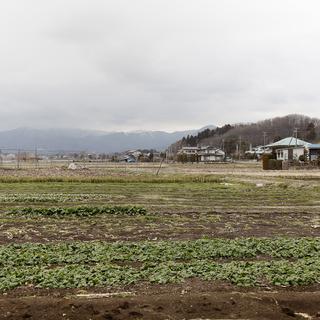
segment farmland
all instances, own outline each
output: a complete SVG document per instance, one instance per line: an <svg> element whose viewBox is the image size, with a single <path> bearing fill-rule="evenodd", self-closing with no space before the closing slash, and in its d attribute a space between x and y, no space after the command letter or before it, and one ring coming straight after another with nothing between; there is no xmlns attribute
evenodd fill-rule
<svg viewBox="0 0 320 320"><path fill-rule="evenodd" d="M48 319L202 319L230 318L282 319L315 317L319 315L320 247L320 172L296 170L277 172L263 172L258 163L238 163L203 165L190 165L165 164L157 176L158 164L141 164L125 165L87 163L82 170L69 171L62 166L45 166L0 169L0 318L9 319L37 318Z"/></svg>

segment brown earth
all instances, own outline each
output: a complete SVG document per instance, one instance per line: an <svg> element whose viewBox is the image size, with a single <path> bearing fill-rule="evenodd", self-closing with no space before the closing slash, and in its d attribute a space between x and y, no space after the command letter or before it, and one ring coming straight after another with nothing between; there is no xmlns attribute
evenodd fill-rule
<svg viewBox="0 0 320 320"><path fill-rule="evenodd" d="M302 289L289 291L285 289L278 291L264 291L253 289L241 289L222 284L219 285L194 279L179 285L169 285L139 286L128 288L121 288L117 291L105 289L96 289L92 291L76 290L46 290L24 289L14 290L7 295L0 297L0 319L37 319L50 320L67 319L71 320L96 319L118 320L123 319L252 319L320 319L320 293L319 288Z"/></svg>
<svg viewBox="0 0 320 320"><path fill-rule="evenodd" d="M0 168L0 177L31 177L78 177L97 176L97 177L114 175L115 176L121 176L145 174L156 174L159 167L159 163L137 163L133 164L105 162L98 163L92 162L81 162L77 163L79 168L78 170L68 170L69 161L51 163L43 161L37 166L33 163L22 162L18 171L15 163L7 164L6 168ZM203 164L189 164L174 163L163 164L160 172L162 175L183 174L212 174L223 175L258 178L262 178L264 182L268 178L281 177L288 178L286 177L301 179L306 178L310 179L315 177L318 181L320 177L320 172L316 167L308 170L302 168L295 167L288 170L262 170L262 162L251 162L245 161L243 162Z"/></svg>
<svg viewBox="0 0 320 320"><path fill-rule="evenodd" d="M135 217L102 217L86 219L44 219L27 219L22 222L11 219L7 219L0 224L0 244L34 242L83 241L99 240L104 241L131 241L154 240L185 240L198 239L204 237L232 238L239 237L269 237L284 236L293 237L320 236L320 219L318 213L295 213L291 214L275 213L217 213L202 215L196 213L166 214L156 215L152 221L140 220Z"/></svg>
<svg viewBox="0 0 320 320"><path fill-rule="evenodd" d="M262 289L234 287L230 285L191 279L182 284L168 285L152 285L142 284L118 288L105 288L60 290L27 288L19 288L0 294L0 319L41 319L52 320L67 319L71 320L96 319L213 319L320 319L320 286L291 288L280 288L266 287ZM160 215L151 220L142 217L128 218L115 217L84 219L13 219L2 215L0 226L0 244L34 242L79 241L96 240L112 241L123 240L130 241L172 239L196 239L204 236L233 238L254 236L259 237L291 236L295 237L310 236L319 236L320 227L319 206L306 206L305 200L297 204L287 201L280 205L277 200L271 209L269 202L264 203L262 198L253 199L246 207L242 207L237 195L233 200L229 198L230 192L222 199L230 208L215 209L223 202L210 198L207 202L215 208L211 213L203 215L189 211L193 204L189 204L187 196L182 197L181 204L188 205L188 212L183 212L177 202L177 209L169 207L170 197L160 199L155 210L163 207ZM296 179L298 184L308 178L308 185L319 183L320 171L303 171L263 172L258 164L242 165L231 164L218 166L163 166L161 173L215 174L236 176L247 181L263 182L289 176ZM60 177L125 176L155 171L156 166L146 165L144 166L116 166L108 168L92 168L71 172L62 168L53 168L37 170L0 170L0 177L30 177ZM153 206L155 201L137 197L143 193L143 188L135 193L130 189L132 198L149 202ZM196 204L204 199L200 193ZM3 192L8 192L6 184ZM130 197L122 201L130 201ZM168 195L163 191L163 197Z"/></svg>

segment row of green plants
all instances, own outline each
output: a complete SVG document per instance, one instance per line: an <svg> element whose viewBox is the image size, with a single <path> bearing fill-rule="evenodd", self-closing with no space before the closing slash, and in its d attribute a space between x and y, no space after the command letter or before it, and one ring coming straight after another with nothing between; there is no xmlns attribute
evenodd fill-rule
<svg viewBox="0 0 320 320"><path fill-rule="evenodd" d="M36 208L32 207L16 208L9 210L8 214L12 216L40 216L60 218L67 217L90 217L98 215L127 215L131 216L138 215L146 215L147 211L145 208L136 206L79 206L77 207L67 207L63 208L59 207L43 208Z"/></svg>
<svg viewBox="0 0 320 320"><path fill-rule="evenodd" d="M280 286L288 286L309 285L320 282L320 259L305 258L292 262L286 260L274 261L237 262L219 263L203 260L191 262L185 262L181 263L173 262L146 264L140 267L119 266L111 264L106 264L82 265L76 264L64 266L59 266L55 268L44 266L20 267L5 267L0 269L0 290L7 290L23 286L32 286L40 288L73 288L126 285L136 283L140 281L163 284L168 283L178 283L190 278L196 277L204 280L217 281L226 281L239 286L267 286L271 285Z"/></svg>
<svg viewBox="0 0 320 320"><path fill-rule="evenodd" d="M12 194L4 194L0 195L0 203L43 203L48 202L53 203L76 202L88 201L103 200L107 200L110 196L106 194L70 194L60 193L28 194L23 194L19 193L19 194L14 193Z"/></svg>
<svg viewBox="0 0 320 320"><path fill-rule="evenodd" d="M320 238L239 238L237 239L206 239L183 241L168 241L118 242L68 242L45 244L38 244L32 243L4 245L0 246L0 267L73 264L100 263L123 261L156 263L170 261L189 261L227 259L260 259L264 258L289 259L314 258L320 259Z"/></svg>

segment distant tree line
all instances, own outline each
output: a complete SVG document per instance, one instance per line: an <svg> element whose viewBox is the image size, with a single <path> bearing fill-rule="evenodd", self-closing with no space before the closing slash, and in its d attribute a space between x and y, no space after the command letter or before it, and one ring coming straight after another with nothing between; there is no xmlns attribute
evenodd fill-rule
<svg viewBox="0 0 320 320"><path fill-rule="evenodd" d="M297 129L299 138L313 143L320 142L320 119L307 117L307 116L294 114L283 117L279 117L257 122L257 123L226 125L211 130L207 129L195 135L189 135L183 138L179 141L171 146L171 149L176 151L183 147L189 146L191 147L203 145L211 145L217 147L223 148L227 155L244 154L245 151L249 149L250 145L255 146L272 143L287 137L294 135L294 130Z"/></svg>
<svg viewBox="0 0 320 320"><path fill-rule="evenodd" d="M182 138L182 145L185 146L196 146L202 141L207 138L213 137L216 136L221 136L223 135L234 127L229 124L227 124L222 127L218 127L212 130L208 129L205 130L200 132L196 135L195 136L191 135Z"/></svg>

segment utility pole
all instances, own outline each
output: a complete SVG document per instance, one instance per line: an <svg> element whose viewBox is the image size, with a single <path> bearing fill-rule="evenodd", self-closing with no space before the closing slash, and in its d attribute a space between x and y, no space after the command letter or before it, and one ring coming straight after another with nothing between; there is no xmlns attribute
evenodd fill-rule
<svg viewBox="0 0 320 320"><path fill-rule="evenodd" d="M35 148L35 167L38 168L38 159L37 148Z"/></svg>
<svg viewBox="0 0 320 320"><path fill-rule="evenodd" d="M241 148L242 142L242 138L240 135L239 140L239 161L241 157Z"/></svg>
<svg viewBox="0 0 320 320"><path fill-rule="evenodd" d="M163 163L166 157L163 157L160 163L160 165L158 169L157 168L156 176L158 176Z"/></svg>
<svg viewBox="0 0 320 320"><path fill-rule="evenodd" d="M224 153L224 162L226 159L225 144L225 139L222 139L222 150Z"/></svg>
<svg viewBox="0 0 320 320"><path fill-rule="evenodd" d="M298 131L298 128L294 128L294 136L296 140L295 145L296 147L297 145Z"/></svg>
<svg viewBox="0 0 320 320"><path fill-rule="evenodd" d="M20 167L20 149L18 149L17 160L17 169L21 168Z"/></svg>
<svg viewBox="0 0 320 320"><path fill-rule="evenodd" d="M168 151L169 153L167 159L168 157L167 161L168 163L168 160L173 160L173 156L172 147L170 144Z"/></svg>
<svg viewBox="0 0 320 320"><path fill-rule="evenodd" d="M265 132L263 132L263 155L265 152L266 139L267 133Z"/></svg>

